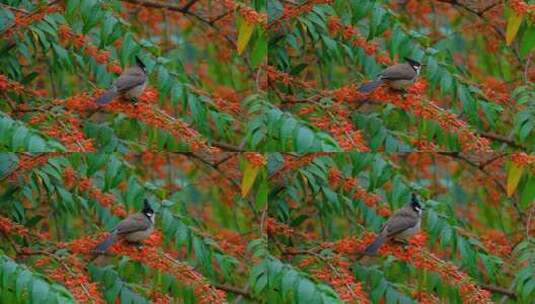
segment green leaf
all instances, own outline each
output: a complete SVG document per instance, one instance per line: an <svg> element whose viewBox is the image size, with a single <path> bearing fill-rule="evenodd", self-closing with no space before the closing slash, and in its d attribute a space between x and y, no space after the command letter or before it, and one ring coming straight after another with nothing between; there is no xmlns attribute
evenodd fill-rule
<svg viewBox="0 0 535 304"><path fill-rule="evenodd" d="M314 139L314 134L309 128L305 127L301 127L297 130L296 139L296 150L300 152L302 152L309 151L312 146Z"/></svg>
<svg viewBox="0 0 535 304"><path fill-rule="evenodd" d="M45 152L46 142L40 137L35 135L31 135L28 144L28 152Z"/></svg>
<svg viewBox="0 0 535 304"><path fill-rule="evenodd" d="M22 126L17 128L12 138L11 146L12 145L14 150L17 151L24 150L25 146L26 148L25 142L26 138L29 134L29 133L28 129Z"/></svg>
<svg viewBox="0 0 535 304"><path fill-rule="evenodd" d="M256 208L260 210L263 209L266 204L268 200L268 196L269 188L268 182L264 175L263 177L262 175L262 179L260 180L257 192L256 199L256 205L255 203Z"/></svg>
<svg viewBox="0 0 535 304"><path fill-rule="evenodd" d="M521 177L524 170L525 169L521 166L516 165L513 161L511 163L508 170L507 177L507 193L508 197L511 197L514 193L517 187Z"/></svg>
<svg viewBox="0 0 535 304"><path fill-rule="evenodd" d="M250 23L246 20L245 19L241 19L241 20L238 31L237 47L237 51L239 55L241 55L245 49L252 35L255 25L254 23Z"/></svg>
<svg viewBox="0 0 535 304"><path fill-rule="evenodd" d="M257 67L266 57L268 51L268 47L267 40L263 31L258 31L259 34L252 49L251 54L251 63L253 67Z"/></svg>
<svg viewBox="0 0 535 304"><path fill-rule="evenodd" d="M48 298L49 287L43 280L39 279L34 279L31 289L31 298L34 303L38 303L43 301Z"/></svg>
<svg viewBox="0 0 535 304"><path fill-rule="evenodd" d="M509 16L507 20L506 37L506 44L509 46L515 38L523 19L523 15L518 15L514 10L510 9L509 12Z"/></svg>
<svg viewBox="0 0 535 304"><path fill-rule="evenodd" d="M260 167L252 164L250 162L246 161L241 184L241 191L242 197L246 197L250 190L253 185L257 175L260 169Z"/></svg>
<svg viewBox="0 0 535 304"><path fill-rule="evenodd" d="M532 25L526 28L522 37L520 45L520 52L523 57L526 57L535 46L535 27L532 23Z"/></svg>
<svg viewBox="0 0 535 304"><path fill-rule="evenodd" d="M298 288L298 303L309 303L314 302L315 298L315 290L314 285L310 280L306 279L303 279L299 281Z"/></svg>

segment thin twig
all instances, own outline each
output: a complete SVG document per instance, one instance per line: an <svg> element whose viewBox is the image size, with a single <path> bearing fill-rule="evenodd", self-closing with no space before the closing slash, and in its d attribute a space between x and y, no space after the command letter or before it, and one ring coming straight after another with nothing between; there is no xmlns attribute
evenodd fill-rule
<svg viewBox="0 0 535 304"><path fill-rule="evenodd" d="M253 299L253 298L249 292L248 293L246 289L237 288L239 287L232 286L225 284L212 283L211 285L218 289L229 292L245 297L249 299Z"/></svg>
<svg viewBox="0 0 535 304"><path fill-rule="evenodd" d="M25 14L29 14L31 13L26 10L14 7L6 4L0 3L0 7L1 6L8 9L20 12Z"/></svg>
<svg viewBox="0 0 535 304"><path fill-rule="evenodd" d="M187 12L198 0L190 0L187 4L182 7L182 10Z"/></svg>
<svg viewBox="0 0 535 304"><path fill-rule="evenodd" d="M467 158L458 152L437 152L441 155L444 155L453 158L459 159L463 161L471 166L476 168L492 180L502 193L507 196L507 190L504 185L503 185L496 179L494 175L489 173L485 168L473 161ZM516 210L520 219L524 223L526 223L526 216L519 206L516 200L512 199L511 201L513 206Z"/></svg>
<svg viewBox="0 0 535 304"><path fill-rule="evenodd" d="M498 286L486 284L480 284L481 288L497 293L499 293L507 296L512 299L516 299L516 294L512 291L506 288Z"/></svg>

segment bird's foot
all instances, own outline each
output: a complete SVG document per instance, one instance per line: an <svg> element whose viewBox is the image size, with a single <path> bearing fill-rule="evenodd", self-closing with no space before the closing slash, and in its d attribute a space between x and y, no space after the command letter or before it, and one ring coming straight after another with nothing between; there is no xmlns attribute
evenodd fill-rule
<svg viewBox="0 0 535 304"><path fill-rule="evenodd" d="M141 242L129 242L130 245L135 247L139 250L141 250L143 247L143 243Z"/></svg>
<svg viewBox="0 0 535 304"><path fill-rule="evenodd" d="M407 250L409 246L409 242L405 240L393 240L394 242L398 244L405 250Z"/></svg>

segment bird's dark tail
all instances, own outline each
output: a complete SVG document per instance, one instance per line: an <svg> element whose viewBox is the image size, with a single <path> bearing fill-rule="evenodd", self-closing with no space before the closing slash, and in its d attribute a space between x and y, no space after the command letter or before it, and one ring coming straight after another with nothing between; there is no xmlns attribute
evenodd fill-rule
<svg viewBox="0 0 535 304"><path fill-rule="evenodd" d="M358 91L364 93L370 93L383 83L383 80L379 79L363 84L361 87L359 87Z"/></svg>
<svg viewBox="0 0 535 304"><path fill-rule="evenodd" d="M116 234L114 233L112 233L103 241L96 246L94 251L99 252L106 252L109 247L115 242L116 238Z"/></svg>
<svg viewBox="0 0 535 304"><path fill-rule="evenodd" d="M363 252L364 255L371 255L375 254L382 244L386 241L386 237L380 234L377 237Z"/></svg>
<svg viewBox="0 0 535 304"><path fill-rule="evenodd" d="M113 100L118 94L117 89L113 87L109 89L100 96L96 101L97 104L102 105L106 104Z"/></svg>

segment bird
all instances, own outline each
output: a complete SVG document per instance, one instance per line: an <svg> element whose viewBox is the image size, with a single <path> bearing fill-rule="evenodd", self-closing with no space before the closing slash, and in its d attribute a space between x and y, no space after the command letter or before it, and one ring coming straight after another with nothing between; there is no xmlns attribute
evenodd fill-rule
<svg viewBox="0 0 535 304"><path fill-rule="evenodd" d="M395 212L383 225L380 232L374 241L363 251L363 255L372 255L376 253L383 243L390 239L394 239L398 241L405 241L420 231L420 227L422 212L422 207L415 193L412 193L410 202L405 206Z"/></svg>
<svg viewBox="0 0 535 304"><path fill-rule="evenodd" d="M130 99L135 99L141 95L145 88L147 83L146 67L145 66L138 56L135 56L136 65L124 71L108 90L105 91L101 96L96 99L96 103L99 105L104 105L108 103L118 96L123 96Z"/></svg>
<svg viewBox="0 0 535 304"><path fill-rule="evenodd" d="M362 93L369 93L373 91L378 87L384 83L389 87L396 90L400 90L405 89L414 83L420 72L420 70L423 65L417 61L410 58L405 57L406 63L402 63L393 65L387 68L381 72L375 80L364 84L358 88L358 91Z"/></svg>
<svg viewBox="0 0 535 304"><path fill-rule="evenodd" d="M125 239L129 242L138 243L148 238L154 230L155 218L155 214L146 198L144 201L144 206L141 212L135 213L130 215L126 218L119 222L117 226L112 230L109 236L95 247L95 252L106 252L109 247L116 241L120 239Z"/></svg>

